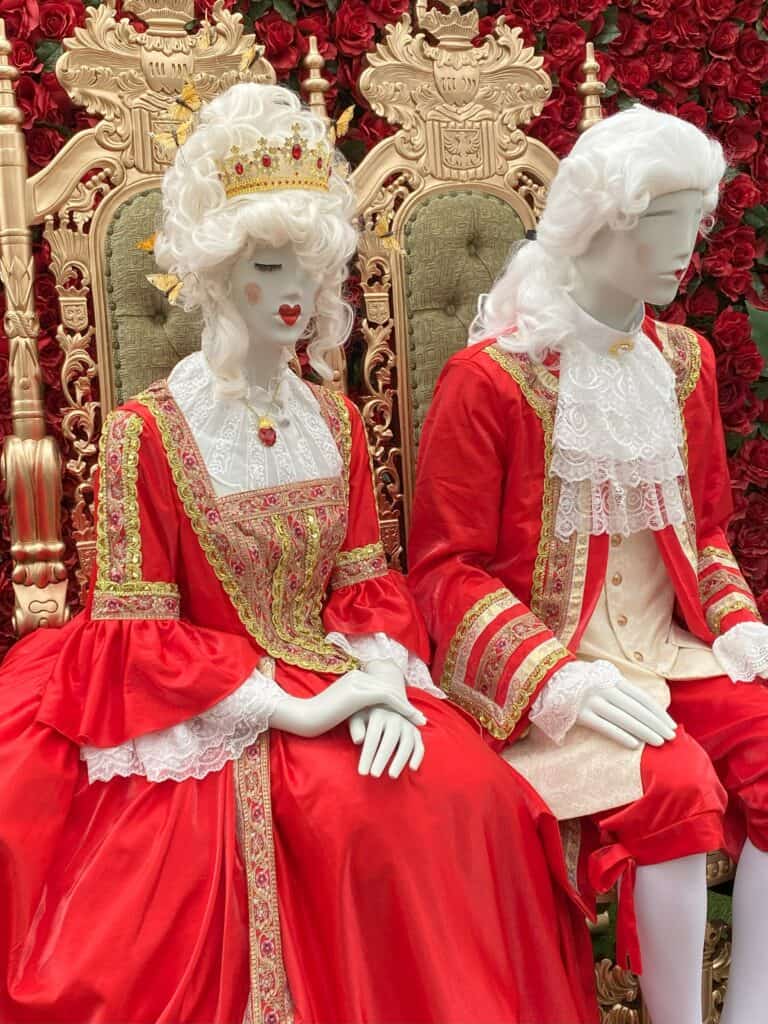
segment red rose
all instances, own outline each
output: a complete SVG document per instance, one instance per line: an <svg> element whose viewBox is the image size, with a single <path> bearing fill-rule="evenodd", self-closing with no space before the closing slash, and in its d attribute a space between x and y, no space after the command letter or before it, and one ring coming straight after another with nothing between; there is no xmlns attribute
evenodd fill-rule
<svg viewBox="0 0 768 1024"><path fill-rule="evenodd" d="M557 18L559 11L559 4L553 0L520 0L519 6L520 20L529 23L537 28L546 26Z"/></svg>
<svg viewBox="0 0 768 1024"><path fill-rule="evenodd" d="M752 283L752 276L750 270L744 269L735 269L728 275L720 279L720 286L725 295L734 302L746 296L751 297L754 291Z"/></svg>
<svg viewBox="0 0 768 1024"><path fill-rule="evenodd" d="M734 9L732 16L742 22L749 24L754 23L758 19L765 8L763 0L742 0L742 2L738 3Z"/></svg>
<svg viewBox="0 0 768 1024"><path fill-rule="evenodd" d="M0 0L0 18L4 19L7 38L22 38L27 39L39 28L39 8L37 0Z"/></svg>
<svg viewBox="0 0 768 1024"><path fill-rule="evenodd" d="M74 2L74 0L41 0L39 7L39 28L42 36L53 39L62 39L72 35L75 27L83 25L85 17L85 5L81 2Z"/></svg>
<svg viewBox="0 0 768 1024"><path fill-rule="evenodd" d="M724 185L720 198L720 211L727 216L740 220L744 210L758 204L761 196L760 189L752 177L745 173L740 173Z"/></svg>
<svg viewBox="0 0 768 1024"><path fill-rule="evenodd" d="M756 77L763 78L768 68L768 43L761 39L754 28L744 29L740 35L736 49L737 55L747 71Z"/></svg>
<svg viewBox="0 0 768 1024"><path fill-rule="evenodd" d="M339 89L354 94L363 68L364 57L361 55L344 59L338 61L338 66L336 83Z"/></svg>
<svg viewBox="0 0 768 1024"><path fill-rule="evenodd" d="M741 72L735 76L729 91L732 98L747 104L753 104L761 97L761 82L746 72Z"/></svg>
<svg viewBox="0 0 768 1024"><path fill-rule="evenodd" d="M693 124L703 131L706 129L708 119L706 111L700 104L690 101L681 105L677 110L677 114L680 118Z"/></svg>
<svg viewBox="0 0 768 1024"><path fill-rule="evenodd" d="M15 38L12 43L11 63L20 71L30 73L36 73L42 70L42 65L31 46L23 39Z"/></svg>
<svg viewBox="0 0 768 1024"><path fill-rule="evenodd" d="M653 74L658 75L665 74L671 63L671 55L661 44L651 41L644 52L643 56Z"/></svg>
<svg viewBox="0 0 768 1024"><path fill-rule="evenodd" d="M755 107L754 110L755 115L760 117L763 125L768 126L768 96L764 96Z"/></svg>
<svg viewBox="0 0 768 1024"><path fill-rule="evenodd" d="M751 325L747 314L736 310L729 306L719 313L714 323L712 337L719 347L726 349L731 349L751 340Z"/></svg>
<svg viewBox="0 0 768 1024"><path fill-rule="evenodd" d="M592 21L601 15L605 9L605 3L600 0L561 0L560 5L560 12L561 17L578 21L583 20Z"/></svg>
<svg viewBox="0 0 768 1024"><path fill-rule="evenodd" d="M759 129L759 123L755 118L739 117L725 129L723 141L729 161L735 163L745 162L756 153L758 146L757 133Z"/></svg>
<svg viewBox="0 0 768 1024"><path fill-rule="evenodd" d="M746 440L740 450L737 458L740 474L743 478L764 488L768 485L768 441L761 438Z"/></svg>
<svg viewBox="0 0 768 1024"><path fill-rule="evenodd" d="M31 170L37 170L47 165L62 147L66 139L52 127L33 127L26 136L26 147Z"/></svg>
<svg viewBox="0 0 768 1024"><path fill-rule="evenodd" d="M735 119L738 113L738 108L731 102L719 94L710 107L711 118L713 122L720 124L729 123Z"/></svg>
<svg viewBox="0 0 768 1024"><path fill-rule="evenodd" d="M558 63L578 57L583 54L586 37L584 30L577 24L572 22L567 22L561 19L557 21L545 32L545 45L547 53Z"/></svg>
<svg viewBox="0 0 768 1024"><path fill-rule="evenodd" d="M709 27L701 18L696 11L688 7L675 4L671 10L672 21L674 28L674 38L678 45L684 41L687 47L703 48L706 42Z"/></svg>
<svg viewBox="0 0 768 1024"><path fill-rule="evenodd" d="M636 95L638 91L645 88L651 80L651 71L646 61L641 57L630 57L618 62L615 73L616 80L625 92L631 95Z"/></svg>
<svg viewBox="0 0 768 1024"><path fill-rule="evenodd" d="M626 11L619 11L617 23L619 33L610 45L613 51L623 56L632 56L642 51L648 42L649 34L649 26Z"/></svg>
<svg viewBox="0 0 768 1024"><path fill-rule="evenodd" d="M53 108L48 90L31 76L23 75L18 78L14 84L16 101L23 116L22 128L30 129L36 120L46 120Z"/></svg>
<svg viewBox="0 0 768 1024"><path fill-rule="evenodd" d="M702 83L713 87L719 89L727 88L731 83L733 78L733 74L729 65L725 60L713 60L704 69L702 76Z"/></svg>
<svg viewBox="0 0 768 1024"><path fill-rule="evenodd" d="M656 18L660 17L668 12L671 6L672 0L638 0L634 8L637 14L645 15L651 18Z"/></svg>
<svg viewBox="0 0 768 1024"><path fill-rule="evenodd" d="M300 53L295 26L286 21L274 10L270 10L267 14L255 22L254 28L259 40L265 47L265 55L277 72L287 73L296 67L300 57Z"/></svg>
<svg viewBox="0 0 768 1024"><path fill-rule="evenodd" d="M408 10L410 5L409 0L369 0L367 5L370 12L371 19L378 27L395 22Z"/></svg>
<svg viewBox="0 0 768 1024"><path fill-rule="evenodd" d="M764 367L765 361L752 340L743 343L737 348L719 356L717 360L719 380L734 377L750 382L756 381L760 376Z"/></svg>
<svg viewBox="0 0 768 1024"><path fill-rule="evenodd" d="M307 53L309 36L314 35L317 39L318 50L326 61L335 60L337 55L337 49L330 37L330 19L327 11L317 12L298 19L296 28L299 45L303 53Z"/></svg>
<svg viewBox="0 0 768 1024"><path fill-rule="evenodd" d="M394 133L395 129L384 118L377 115L368 109L353 128L350 134L364 142L367 151L373 148L378 142Z"/></svg>
<svg viewBox="0 0 768 1024"><path fill-rule="evenodd" d="M359 56L371 49L374 39L374 27L368 15L368 5L360 0L343 0L336 13L335 24L336 41L339 49L342 53L354 56Z"/></svg>
<svg viewBox="0 0 768 1024"><path fill-rule="evenodd" d="M719 22L727 18L732 14L735 4L735 0L695 0L695 7L698 13L702 18L715 23Z"/></svg>
<svg viewBox="0 0 768 1024"><path fill-rule="evenodd" d="M740 26L734 21L724 21L714 26L706 47L710 55L717 58L728 57L733 54L740 32Z"/></svg>
<svg viewBox="0 0 768 1024"><path fill-rule="evenodd" d="M747 381L737 378L730 377L720 382L719 391L719 405L725 429L743 435L752 433L758 402Z"/></svg>
<svg viewBox="0 0 768 1024"><path fill-rule="evenodd" d="M667 74L671 81L687 89L693 88L699 82L702 72L701 58L698 51L691 49L680 49L674 53Z"/></svg>
<svg viewBox="0 0 768 1024"><path fill-rule="evenodd" d="M686 312L684 304L681 299L677 299L661 312L660 319L665 322L677 324L684 324L686 321Z"/></svg>
<svg viewBox="0 0 768 1024"><path fill-rule="evenodd" d="M687 311L692 316L697 317L708 318L714 316L718 312L719 306L719 302L717 292L711 287L707 285L700 285L693 294L688 296L686 302Z"/></svg>

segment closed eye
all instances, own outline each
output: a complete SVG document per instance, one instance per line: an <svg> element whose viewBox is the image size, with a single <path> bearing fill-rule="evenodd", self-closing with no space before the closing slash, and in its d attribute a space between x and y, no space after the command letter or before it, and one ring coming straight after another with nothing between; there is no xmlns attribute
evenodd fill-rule
<svg viewBox="0 0 768 1024"><path fill-rule="evenodd" d="M264 272L270 272L277 271L282 269L282 264L272 264L254 263L253 265L255 269Z"/></svg>

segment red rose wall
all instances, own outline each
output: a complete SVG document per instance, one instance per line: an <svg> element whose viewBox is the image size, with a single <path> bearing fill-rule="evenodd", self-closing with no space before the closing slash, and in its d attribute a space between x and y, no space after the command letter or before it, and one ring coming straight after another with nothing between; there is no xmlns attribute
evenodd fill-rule
<svg viewBox="0 0 768 1024"><path fill-rule="evenodd" d="M481 35L490 32L498 15L523 28L526 40L542 53L555 86L551 102L530 129L559 155L566 155L575 137L581 108L577 92L585 41L594 40L607 86L606 109L615 110L636 99L689 120L722 141L731 165L715 223L707 237L701 239L677 301L662 313L663 319L685 322L703 331L714 343L719 367L720 405L730 453L735 509L730 538L764 613L768 613L768 374L762 370L768 350L768 168L768 3L749 0L624 0L609 5L597 0L520 0L508 3L478 2ZM333 86L328 95L329 109L336 116L354 101L356 118L343 146L353 163L392 129L368 108L355 88L366 54L409 6L407 0L229 0L226 5L242 12L248 30L254 30L281 80L298 87L297 67L306 50L308 35L316 34ZM63 39L85 21L86 11L101 0L0 0L15 65L22 72L16 84L32 173L47 163L73 133L91 122L58 86L53 70ZM55 339L58 308L45 245L37 243L37 302L42 328L39 346L50 432L60 436L60 354ZM0 656L12 641L7 507L0 507ZM10 429L7 338L0 333L0 436ZM203 16L213 0L198 0L197 15Z"/></svg>

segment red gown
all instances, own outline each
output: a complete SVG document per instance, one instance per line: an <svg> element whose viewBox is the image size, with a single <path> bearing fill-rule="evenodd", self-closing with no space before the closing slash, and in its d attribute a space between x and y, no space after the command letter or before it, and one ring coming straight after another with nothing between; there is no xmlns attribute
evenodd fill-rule
<svg viewBox="0 0 768 1024"><path fill-rule="evenodd" d="M97 569L87 609L61 630L37 633L14 646L0 673L0 1019L17 1022L195 1022L277 1024L284 1022L459 1022L571 1024L596 1021L590 950L581 908L568 884L557 824L531 788L482 743L472 722L449 703L412 688L408 696L427 716L423 767L396 780L358 776L358 753L343 726L313 740L267 731L236 760L200 778L154 783L137 774L89 784L80 746L110 747L190 719L234 692L257 666L273 665L278 684L295 696L312 697L353 664L323 638L331 629L352 634L381 631L426 658L425 632L399 575L388 571L380 541L364 429L351 403L320 388L315 393L343 458L344 476L217 498L188 425L162 383L111 415L105 427L98 495Z"/></svg>

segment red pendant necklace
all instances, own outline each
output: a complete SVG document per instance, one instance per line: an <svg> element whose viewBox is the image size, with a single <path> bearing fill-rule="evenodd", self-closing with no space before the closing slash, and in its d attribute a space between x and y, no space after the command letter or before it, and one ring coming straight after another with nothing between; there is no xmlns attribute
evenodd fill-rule
<svg viewBox="0 0 768 1024"><path fill-rule="evenodd" d="M258 425L257 430L257 435L262 445L266 447L273 447L277 440L277 428L276 423L271 414L278 404L277 397L281 382L281 378L279 376L271 393L267 408L264 413L259 413L247 399L243 399L245 406L254 417Z"/></svg>

